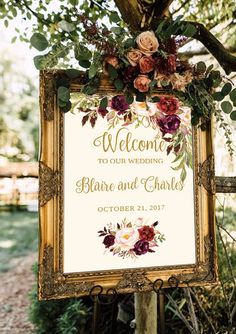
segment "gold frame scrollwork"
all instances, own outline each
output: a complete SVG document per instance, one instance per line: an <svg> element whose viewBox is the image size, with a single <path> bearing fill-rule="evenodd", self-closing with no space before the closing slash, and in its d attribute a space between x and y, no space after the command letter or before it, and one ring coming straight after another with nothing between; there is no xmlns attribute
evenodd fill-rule
<svg viewBox="0 0 236 334"><path fill-rule="evenodd" d="M87 295L99 285L104 293L115 292L119 293L146 292L155 289L155 282L161 280L163 287L170 287L169 283L173 277L177 280L179 286L213 284L218 282L217 272L216 249L214 215L214 195L215 191L214 158L212 150L211 129L203 132L199 129L193 129L194 175L194 195L196 239L196 264L192 265L156 267L137 269L126 269L109 271L82 273L73 273L67 274L63 273L63 137L64 115L59 109L57 102L57 82L65 77L65 71L42 71L40 75L40 99L41 121L41 148L39 170L40 178L39 201L40 229L39 262L39 284L38 295L40 300L57 299ZM80 77L69 81L71 92L79 91L84 80L84 73ZM100 84L99 91L113 93L113 89L105 79Z"/></svg>

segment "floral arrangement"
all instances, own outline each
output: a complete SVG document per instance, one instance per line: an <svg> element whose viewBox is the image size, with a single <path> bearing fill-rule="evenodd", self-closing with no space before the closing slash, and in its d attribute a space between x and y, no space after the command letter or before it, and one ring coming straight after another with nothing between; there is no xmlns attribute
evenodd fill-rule
<svg viewBox="0 0 236 334"><path fill-rule="evenodd" d="M143 218L138 218L134 223L128 222L125 218L121 224L109 224L102 230L98 232L100 237L103 237L103 243L106 249L113 253L113 255L117 255L123 258L129 258L127 257L135 258L148 253L154 253L156 248L159 244L165 240L164 235L160 233L157 229L158 222L157 221L150 225L145 222Z"/></svg>
<svg viewBox="0 0 236 334"><path fill-rule="evenodd" d="M232 120L236 120L236 89L228 78L222 76L220 72L213 69L212 65L208 67L202 62L193 65L179 56L178 49L186 42L187 38L195 35L197 29L190 23L185 23L179 16L175 21L161 20L155 31L145 31L132 34L121 22L119 17L115 12L111 17L112 28L108 29L103 23L94 22L88 17L78 13L79 27L72 23L65 20L60 21L57 26L68 43L67 48L71 48L74 52L74 57L80 67L86 69L82 91L86 96L96 94L100 84L101 74L106 75L115 88L116 92L116 111L125 118L131 117L128 106L135 102L149 103L153 101L152 97L155 92L164 90L166 94L179 99L183 104L191 109L191 125L199 126L205 131L213 114L223 130L226 138L226 145L230 154L233 155L233 150L231 138L231 131L224 114L229 115ZM70 78L76 79L82 73L75 69L66 69L66 77L58 81L58 102L62 111L66 112L71 109L70 92ZM36 56L34 60L36 67L40 69L54 67L64 53L64 46L61 42L60 45L52 45L51 50L46 54ZM44 51L50 47L46 37L39 33L35 33L31 38L31 44L40 51ZM178 127L179 120L177 112L166 116L166 122L173 127ZM102 115L106 113L108 104L108 98L105 94L100 101L98 114ZM89 120L93 127L97 119L95 114L85 116L83 123ZM163 120L159 122L160 129L164 127ZM115 100L111 101L114 107Z"/></svg>

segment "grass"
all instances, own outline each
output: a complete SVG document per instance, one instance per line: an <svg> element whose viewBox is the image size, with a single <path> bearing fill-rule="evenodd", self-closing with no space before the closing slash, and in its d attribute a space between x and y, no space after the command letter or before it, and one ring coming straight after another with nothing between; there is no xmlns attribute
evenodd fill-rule
<svg viewBox="0 0 236 334"><path fill-rule="evenodd" d="M14 212L0 212L0 272L4 272L7 271L14 266L14 258L25 256L33 252L37 251L38 241L38 213L32 212L24 212L16 211Z"/></svg>

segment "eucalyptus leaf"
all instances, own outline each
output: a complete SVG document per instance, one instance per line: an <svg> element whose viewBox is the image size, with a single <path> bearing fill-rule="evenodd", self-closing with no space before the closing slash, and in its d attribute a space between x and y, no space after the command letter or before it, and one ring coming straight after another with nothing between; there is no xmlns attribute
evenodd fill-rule
<svg viewBox="0 0 236 334"><path fill-rule="evenodd" d="M128 104L132 104L134 100L134 98L132 94L125 94L125 98Z"/></svg>
<svg viewBox="0 0 236 334"><path fill-rule="evenodd" d="M221 107L223 111L224 112L228 114L231 113L231 112L233 108L232 104L228 101L224 101L221 103Z"/></svg>
<svg viewBox="0 0 236 334"><path fill-rule="evenodd" d="M61 85L58 89L58 99L62 101L67 102L70 100L70 92L69 88L62 86Z"/></svg>
<svg viewBox="0 0 236 334"><path fill-rule="evenodd" d="M30 41L31 45L39 51L44 51L48 46L48 42L44 35L43 35L40 33L34 33L30 39Z"/></svg>
<svg viewBox="0 0 236 334"><path fill-rule="evenodd" d="M92 64L89 69L88 75L89 73L89 79L93 78L97 73L97 66L96 68L95 64Z"/></svg>
<svg viewBox="0 0 236 334"><path fill-rule="evenodd" d="M70 110L72 106L72 105L70 101L67 101L65 106L60 109L65 113L69 111L70 111Z"/></svg>
<svg viewBox="0 0 236 334"><path fill-rule="evenodd" d="M236 102L236 88L235 88L231 91L230 96L230 98L232 102Z"/></svg>
<svg viewBox="0 0 236 334"><path fill-rule="evenodd" d="M120 19L119 15L115 12L113 10L109 16L109 17L111 21L112 22L116 23L120 21Z"/></svg>
<svg viewBox="0 0 236 334"><path fill-rule="evenodd" d="M221 93L225 96L229 94L231 92L232 88L232 84L228 82L228 83L225 84L222 88Z"/></svg>
<svg viewBox="0 0 236 334"><path fill-rule="evenodd" d="M133 38L129 38L125 41L124 46L126 48L131 48L135 46L135 42Z"/></svg>
<svg viewBox="0 0 236 334"><path fill-rule="evenodd" d="M224 98L224 94L223 96L221 92L216 92L212 94L213 99L216 101L222 101Z"/></svg>
<svg viewBox="0 0 236 334"><path fill-rule="evenodd" d="M193 37L197 31L196 27L192 24L187 24L187 25L184 30L183 32L183 36L184 35L187 37Z"/></svg>
<svg viewBox="0 0 236 334"><path fill-rule="evenodd" d="M45 57L41 55L37 55L39 56L36 56L33 58L34 64L36 68L36 69L40 70L43 69L43 65L42 65L44 58Z"/></svg>
<svg viewBox="0 0 236 334"><path fill-rule="evenodd" d="M197 70L201 72L205 72L206 70L206 64L202 61L201 61L197 63Z"/></svg>
<svg viewBox="0 0 236 334"><path fill-rule="evenodd" d="M84 68L89 68L91 65L90 61L84 59L80 59L79 61L79 65Z"/></svg>
<svg viewBox="0 0 236 334"><path fill-rule="evenodd" d="M118 77L118 73L117 71L112 65L108 64L108 73L111 80L113 80L117 78Z"/></svg>
<svg viewBox="0 0 236 334"><path fill-rule="evenodd" d="M235 110L230 114L230 118L234 121L236 121L236 110Z"/></svg>
<svg viewBox="0 0 236 334"><path fill-rule="evenodd" d="M114 82L114 86L115 85L117 91L121 91L124 87L124 84L122 80L118 79L117 78Z"/></svg>
<svg viewBox="0 0 236 334"><path fill-rule="evenodd" d="M73 79L79 76L80 75L80 71L79 71L76 69L68 69L66 70L66 74L69 78Z"/></svg>

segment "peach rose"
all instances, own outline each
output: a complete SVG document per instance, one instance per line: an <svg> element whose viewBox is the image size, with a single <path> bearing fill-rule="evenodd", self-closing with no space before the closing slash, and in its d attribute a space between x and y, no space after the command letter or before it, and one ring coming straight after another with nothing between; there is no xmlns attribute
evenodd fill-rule
<svg viewBox="0 0 236 334"><path fill-rule="evenodd" d="M139 238L139 232L133 228L132 227L128 228L128 227L120 230L116 233L115 242L115 243L123 249L130 249L130 247L134 246L134 245L137 241Z"/></svg>
<svg viewBox="0 0 236 334"><path fill-rule="evenodd" d="M184 92L187 85L192 81L193 77L191 72L187 71L182 74L184 75L181 75L177 73L172 74L170 77L170 81L172 85L173 89L179 90Z"/></svg>
<svg viewBox="0 0 236 334"><path fill-rule="evenodd" d="M142 55L141 51L137 49L131 49L127 54L127 58L129 62L132 66L136 66L139 62L140 58L141 60Z"/></svg>
<svg viewBox="0 0 236 334"><path fill-rule="evenodd" d="M138 76L134 81L134 87L140 92L147 92L149 89L149 85L151 81L148 77L147 75L138 75Z"/></svg>
<svg viewBox="0 0 236 334"><path fill-rule="evenodd" d="M106 56L104 60L105 63L108 64L112 65L114 68L118 68L119 66L119 61L117 57L115 56Z"/></svg>
<svg viewBox="0 0 236 334"><path fill-rule="evenodd" d="M137 44L139 49L146 55L151 55L158 50L159 44L157 39L153 31L145 31L147 32L143 32L137 36L136 41Z"/></svg>
<svg viewBox="0 0 236 334"><path fill-rule="evenodd" d="M153 58L149 56L146 56L142 57L139 61L140 72L143 73L148 73L154 70L155 62Z"/></svg>

